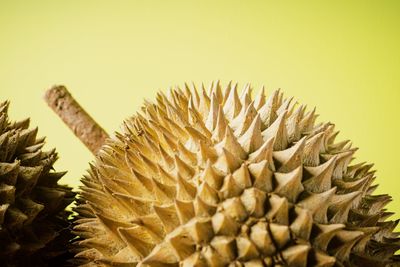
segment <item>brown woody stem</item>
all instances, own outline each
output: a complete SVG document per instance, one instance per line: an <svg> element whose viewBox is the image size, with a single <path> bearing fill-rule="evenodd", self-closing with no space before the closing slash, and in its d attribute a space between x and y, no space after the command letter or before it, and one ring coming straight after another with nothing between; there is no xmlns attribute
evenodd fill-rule
<svg viewBox="0 0 400 267"><path fill-rule="evenodd" d="M47 103L53 110L74 133L95 156L104 143L108 135L102 127L96 123L92 117L84 110L68 91L65 86L57 85L46 91L44 98Z"/></svg>

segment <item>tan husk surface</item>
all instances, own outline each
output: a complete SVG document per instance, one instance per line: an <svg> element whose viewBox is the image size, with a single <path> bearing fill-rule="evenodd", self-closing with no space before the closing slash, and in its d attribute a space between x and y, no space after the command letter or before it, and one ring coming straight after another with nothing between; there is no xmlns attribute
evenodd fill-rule
<svg viewBox="0 0 400 267"><path fill-rule="evenodd" d="M0 262L0 266L60 266L67 254L67 244L72 237L69 227L68 217L71 213L64 210L73 200L75 195L69 187L57 184L58 181L66 172L55 172L52 167L57 158L57 154L54 149L49 151L43 151L44 138L36 138L38 128L29 129L29 120L25 120L11 123L8 118L8 102L2 102L0 106Z"/></svg>
<svg viewBox="0 0 400 267"><path fill-rule="evenodd" d="M81 237L75 241L76 263L85 266L302 266L384 266L398 262L393 254L399 249L399 240L393 231L398 221L386 220L392 214L383 207L392 199L387 195L372 195L377 185L372 185L375 178L371 163L350 164L356 151L348 141L335 142L336 132L332 123L315 124L316 112L296 104L291 98L285 99L280 91L273 91L267 99L262 88L253 101L250 84L246 85L239 96L236 84L229 83L223 90L218 82L213 82L209 89L197 90L194 85L171 90L165 95L159 92L155 103L146 102L142 111L124 122L122 133L118 133L103 146L89 172L82 180L83 184L74 232Z"/></svg>

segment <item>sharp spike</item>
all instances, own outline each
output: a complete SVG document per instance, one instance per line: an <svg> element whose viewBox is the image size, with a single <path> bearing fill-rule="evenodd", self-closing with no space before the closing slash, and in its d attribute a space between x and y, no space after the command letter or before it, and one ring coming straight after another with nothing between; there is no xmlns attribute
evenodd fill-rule
<svg viewBox="0 0 400 267"><path fill-rule="evenodd" d="M178 107L173 106L173 104L168 103L167 106L167 117L174 121L178 126L183 127L189 123L185 117L185 112L181 112L181 109Z"/></svg>
<svg viewBox="0 0 400 267"><path fill-rule="evenodd" d="M269 226L269 230L271 234L275 244L279 250L280 249L281 249L289 242L290 238L290 231L288 226L287 225L283 225L272 223L270 223Z"/></svg>
<svg viewBox="0 0 400 267"><path fill-rule="evenodd" d="M216 98L217 99L219 104L223 104L223 98L222 91L221 87L220 82L218 79L217 81L215 81L212 88L211 95L215 94Z"/></svg>
<svg viewBox="0 0 400 267"><path fill-rule="evenodd" d="M234 156L234 155L224 148L222 148L222 152L221 154L214 165L215 168L225 173L231 173L235 171L241 165L242 161L241 159Z"/></svg>
<svg viewBox="0 0 400 267"><path fill-rule="evenodd" d="M262 87L258 92L254 100L254 106L257 111L264 105L266 101L265 98L265 89L263 85Z"/></svg>
<svg viewBox="0 0 400 267"><path fill-rule="evenodd" d="M244 260L249 260L260 257L259 256L259 253L255 245L248 238L238 236L240 237L236 237L236 244L238 252L238 259L241 260L246 261Z"/></svg>
<svg viewBox="0 0 400 267"><path fill-rule="evenodd" d="M219 202L218 192L213 188L206 182L204 181L200 186L198 192L198 196L206 203L210 205L217 205Z"/></svg>
<svg viewBox="0 0 400 267"><path fill-rule="evenodd" d="M336 162L335 167L333 174L333 178L336 179L341 179L345 173L348 165L349 164L356 149L351 149L351 150L344 152L338 154Z"/></svg>
<svg viewBox="0 0 400 267"><path fill-rule="evenodd" d="M178 228L173 232L169 235L169 242L174 251L176 255L181 261L189 256L195 252L195 242L190 236L188 233L187 229L186 229L182 227Z"/></svg>
<svg viewBox="0 0 400 267"><path fill-rule="evenodd" d="M305 167L305 169L312 177L303 182L303 184L306 190L310 192L317 193L325 192L331 188L331 184L332 176L336 160L336 157L332 157L331 159L321 165L320 165L316 167Z"/></svg>
<svg viewBox="0 0 400 267"><path fill-rule="evenodd" d="M248 168L246 164L242 164L240 168L235 171L232 175L237 185L241 187L242 189L249 188L252 184L251 177L250 179L250 174Z"/></svg>
<svg viewBox="0 0 400 267"><path fill-rule="evenodd" d="M152 179L153 192L158 200L159 201L162 203L166 203L167 204L172 202L176 195L176 190L174 186L169 186L162 184L154 179Z"/></svg>
<svg viewBox="0 0 400 267"><path fill-rule="evenodd" d="M199 217L208 217L215 213L216 209L216 206L208 204L201 199L200 197L196 197L196 198L193 203L194 203L194 207L196 216Z"/></svg>
<svg viewBox="0 0 400 267"><path fill-rule="evenodd" d="M211 108L205 121L205 125L207 129L211 132L214 130L216 125L218 116L219 104L217 97L216 98L215 94L212 94L211 99Z"/></svg>
<svg viewBox="0 0 400 267"><path fill-rule="evenodd" d="M176 155L174 156L175 168L176 176L180 175L181 176L186 180L188 180L192 179L193 175L195 174L195 170L183 161Z"/></svg>
<svg viewBox="0 0 400 267"><path fill-rule="evenodd" d="M330 201L330 200L336 191L336 187L335 187L327 191L317 194L310 193L309 195L302 200L297 203L298 206L308 210L309 211L310 211L313 216L314 220L315 221L319 223L327 223L327 211Z"/></svg>
<svg viewBox="0 0 400 267"><path fill-rule="evenodd" d="M196 187L194 186L188 181L184 179L178 174L177 178L176 189L177 193L176 194L176 198L182 201L191 201L195 198L197 191Z"/></svg>
<svg viewBox="0 0 400 267"><path fill-rule="evenodd" d="M239 226L237 222L232 218L231 217L220 212L218 212L213 215L212 220L212 224L214 233L219 236L236 236L239 229Z"/></svg>
<svg viewBox="0 0 400 267"><path fill-rule="evenodd" d="M191 139L194 141L192 142L196 144L201 141L202 141L206 143L209 143L209 139L206 136L201 133L196 129L189 126L185 127L185 131L186 130L190 137L189 141Z"/></svg>
<svg viewBox="0 0 400 267"><path fill-rule="evenodd" d="M315 258L316 264L315 262L315 267L333 267L336 262L336 258L324 253L321 251L315 251Z"/></svg>
<svg viewBox="0 0 400 267"><path fill-rule="evenodd" d="M319 156L322 151L324 133L322 132L313 136L307 140L305 146L304 150L303 163L306 166L315 167L319 165L320 164L320 160Z"/></svg>
<svg viewBox="0 0 400 267"><path fill-rule="evenodd" d="M267 212L266 214L266 218L270 220L279 224L286 225L288 225L289 221L289 214L288 212L289 208L289 204L287 199L282 197L280 197L274 193L272 193L269 198L269 204L270 208Z"/></svg>
<svg viewBox="0 0 400 267"><path fill-rule="evenodd" d="M215 236L210 243L211 246L215 249L218 254L227 259L225 260L227 261L233 261L236 257L236 248L235 239L234 237L224 236Z"/></svg>
<svg viewBox="0 0 400 267"><path fill-rule="evenodd" d="M258 218L262 217L265 213L264 207L267 196L265 192L262 191L255 188L249 188L245 190L244 190L243 194L240 197L241 201L246 209L248 214L257 218Z"/></svg>
<svg viewBox="0 0 400 267"><path fill-rule="evenodd" d="M288 140L290 143L298 141L301 137L301 131L299 123L300 123L302 116L304 112L304 107L300 106L290 115L286 122L286 127L288 136Z"/></svg>
<svg viewBox="0 0 400 267"><path fill-rule="evenodd" d="M369 174L371 175L366 175L365 177L357 179L357 180L344 181L339 179L334 180L334 185L338 187L338 192L342 194L346 193L350 193L354 191L360 191L364 193L368 188L370 183L368 182L373 178L373 174Z"/></svg>
<svg viewBox="0 0 400 267"><path fill-rule="evenodd" d="M180 136L178 137L181 139L186 140L188 137L187 133L185 132L183 128L176 123L171 119L167 117L165 117L163 118L165 122L168 126L168 128L170 128L174 135ZM184 112L185 115L188 112ZM186 120L189 118L185 119Z"/></svg>
<svg viewBox="0 0 400 267"><path fill-rule="evenodd" d="M362 231L354 231L340 230L335 234L335 239L337 239L344 243L343 244L337 248L333 248L330 252L331 253L337 258L342 260L343 261L347 261L349 258L352 249L355 244L364 234Z"/></svg>
<svg viewBox="0 0 400 267"><path fill-rule="evenodd" d="M225 105L228 98L229 97L232 86L232 81L229 81L225 88L223 95L223 100L222 104Z"/></svg>
<svg viewBox="0 0 400 267"><path fill-rule="evenodd" d="M279 172L290 172L302 165L302 160L305 142L306 137L304 137L300 140L294 145L286 150L278 151L273 152L273 158L277 160L280 166L278 169Z"/></svg>
<svg viewBox="0 0 400 267"><path fill-rule="evenodd" d="M189 117L190 125L193 127L187 126L184 127L186 131L188 131L186 128L190 127L196 130L200 133L207 138L211 138L211 134L206 127L204 123L201 115L196 110L192 109L189 108ZM188 132L189 136L191 136L193 137L190 132Z"/></svg>
<svg viewBox="0 0 400 267"><path fill-rule="evenodd" d="M217 120L216 124L212 137L212 139L218 142L222 141L225 135L226 127L227 129L228 124L224 115L222 106L219 106Z"/></svg>
<svg viewBox="0 0 400 267"><path fill-rule="evenodd" d="M359 200L362 193L361 191L356 191L351 193L340 195L334 195L331 201L328 211L329 217L329 221L332 223L343 223L347 222L349 210L357 205Z"/></svg>
<svg viewBox="0 0 400 267"><path fill-rule="evenodd" d="M197 89L195 84L193 83L195 82L192 82L190 87L191 95L195 104L197 108L200 104L200 97L198 93L198 89Z"/></svg>
<svg viewBox="0 0 400 267"><path fill-rule="evenodd" d="M286 197L287 199L293 203L296 203L296 200L299 194L304 190L303 186L301 182L302 176L302 166L299 166L298 168L294 170L289 173L275 173L274 175L277 182L277 186L274 192L279 195L282 196Z"/></svg>
<svg viewBox="0 0 400 267"><path fill-rule="evenodd" d="M184 224L188 222L189 220L195 216L194 208L193 203L192 201L182 201L175 199L175 207L178 218L179 218L180 224Z"/></svg>
<svg viewBox="0 0 400 267"><path fill-rule="evenodd" d="M180 225L179 219L177 214L176 211L174 204L169 204L171 205L163 206L153 206L155 213L158 216L162 223L167 234L168 233L172 231L177 227Z"/></svg>
<svg viewBox="0 0 400 267"><path fill-rule="evenodd" d="M259 222L252 226L251 229L250 237L252 241L256 246L259 250L263 252L263 255L269 256L273 256L276 252L276 248L274 242L269 233L268 224L264 222L259 221Z"/></svg>
<svg viewBox="0 0 400 267"><path fill-rule="evenodd" d="M229 120L231 120L236 117L239 113L241 108L241 105L237 91L237 84L236 84L231 87L229 95L225 102L223 109L226 116Z"/></svg>
<svg viewBox="0 0 400 267"><path fill-rule="evenodd" d="M251 102L251 95L252 89L250 83L247 83L244 87L244 89L242 90L240 98L239 98L242 105L243 106L247 107Z"/></svg>
<svg viewBox="0 0 400 267"><path fill-rule="evenodd" d="M235 156L241 159L245 159L247 155L245 151L243 149L234 135L229 125L226 129L224 138L221 142L216 145L215 144L215 148L220 154L223 149L225 149Z"/></svg>
<svg viewBox="0 0 400 267"><path fill-rule="evenodd" d="M213 231L211 220L211 218L195 218L191 220L185 225L185 228L188 232L191 238L198 244L208 243L212 238L214 234Z"/></svg>
<svg viewBox="0 0 400 267"><path fill-rule="evenodd" d="M175 151L176 149L176 145L173 137L168 134L167 135L164 131L163 133L162 131L160 141L165 145L165 149L171 151Z"/></svg>
<svg viewBox="0 0 400 267"><path fill-rule="evenodd" d="M150 192L153 192L153 185L151 179L145 176L133 169L131 169L132 177L133 175L132 181L132 185L138 188L133 193L132 191L134 190L128 191L134 196L137 194L136 191L142 193L144 193L139 195L145 196L149 196L151 195Z"/></svg>
<svg viewBox="0 0 400 267"><path fill-rule="evenodd" d="M316 113L315 115L316 110L315 108L311 111L307 112L305 116L302 119L299 124L300 125L301 133L303 133L310 132L314 126L315 121L317 117Z"/></svg>
<svg viewBox="0 0 400 267"><path fill-rule="evenodd" d="M275 89L269 97L266 102L262 107L258 109L258 113L261 115L261 119L263 124L263 129L265 129L268 127L276 120L277 116L276 112L278 108L278 99L279 91Z"/></svg>
<svg viewBox="0 0 400 267"><path fill-rule="evenodd" d="M207 262L207 266L226 266L227 262L223 262L224 258L221 257L211 246L207 245L208 246L204 246L201 251L202 255L206 260Z"/></svg>
<svg viewBox="0 0 400 267"><path fill-rule="evenodd" d="M238 196L243 192L243 188L238 185L235 181L235 180L231 174L230 174L224 178L224 181L222 187L220 191L220 194L223 199L226 199Z"/></svg>
<svg viewBox="0 0 400 267"><path fill-rule="evenodd" d="M313 222L312 214L309 210L298 207L295 207L294 212L296 216L296 217L292 222L290 225L290 229L294 235L298 238L305 240L309 240L310 238Z"/></svg>
<svg viewBox="0 0 400 267"><path fill-rule="evenodd" d="M258 163L264 160L267 160L269 164L269 168L274 172L275 168L273 161L273 149L274 139L273 137L268 140L257 150L249 155L248 160L251 163Z"/></svg>
<svg viewBox="0 0 400 267"><path fill-rule="evenodd" d="M224 180L224 179L223 175L215 170L212 165L211 161L207 161L206 167L205 168L201 174L200 176L200 180L201 182L205 181L206 182L213 188L217 190L219 190L221 187Z"/></svg>
<svg viewBox="0 0 400 267"><path fill-rule="evenodd" d="M203 118L206 118L209 112L210 108L210 102L211 102L204 87L204 84L202 84L202 91L200 94L200 100L199 107L198 109Z"/></svg>
<svg viewBox="0 0 400 267"><path fill-rule="evenodd" d="M224 200L224 202L222 204L223 209L225 210L227 214L237 221L242 221L247 218L248 215L244 206L241 201L239 197L233 197L235 198L231 198Z"/></svg>
<svg viewBox="0 0 400 267"><path fill-rule="evenodd" d="M372 236L374 235L380 230L379 227L356 227L353 229L350 230L362 231L364 234L362 238L358 240L358 241L352 248L352 252L358 253L362 254L367 248L367 246L371 240Z"/></svg>
<svg viewBox="0 0 400 267"><path fill-rule="evenodd" d="M118 232L121 237L129 247L143 257L149 254L154 246L154 244L160 239L150 232L144 227L140 226L135 226L128 228L118 228Z"/></svg>
<svg viewBox="0 0 400 267"><path fill-rule="evenodd" d="M259 189L267 193L272 192L273 188L273 178L272 180L273 172L269 169L269 165L267 160L263 160L262 162L249 164L248 168L252 177L254 182L253 185L254 187Z"/></svg>
<svg viewBox="0 0 400 267"><path fill-rule="evenodd" d="M217 153L214 148L207 145L208 144L200 140L199 145L200 149L200 153L198 153L198 162L202 163L206 163L209 160L214 163L217 159L218 158ZM201 167L201 164L200 165Z"/></svg>
<svg viewBox="0 0 400 267"><path fill-rule="evenodd" d="M165 166L168 170L172 170L170 169L174 168L174 161L173 157L170 156L164 149L160 144L159 146L159 150L161 157L161 158L163 162L163 166Z"/></svg>
<svg viewBox="0 0 400 267"><path fill-rule="evenodd" d="M294 106L298 103L296 102L291 105L293 98L293 97L288 98L284 99L283 98L283 92L279 92L278 98L279 97L278 103L279 107L276 113L278 116L283 112L287 111L289 115L293 113Z"/></svg>
<svg viewBox="0 0 400 267"><path fill-rule="evenodd" d="M304 267L308 266L307 264L308 252L310 251L311 247L307 244L300 244L302 245L297 245L291 246L288 248L282 251L282 256L288 266L299 267Z"/></svg>
<svg viewBox="0 0 400 267"><path fill-rule="evenodd" d="M250 126L249 127L243 135L242 134L238 140L238 141L243 148L247 153L252 153L256 151L263 145L263 138L261 132L261 121L259 113L254 119Z"/></svg>
<svg viewBox="0 0 400 267"><path fill-rule="evenodd" d="M280 114L278 118L266 129L262 132L262 133L264 140L268 140L272 138L274 138L274 150L282 150L286 148L288 144L286 129L284 121L285 121L286 112Z"/></svg>
<svg viewBox="0 0 400 267"><path fill-rule="evenodd" d="M230 125L233 130L234 130L235 134L235 136L240 136L244 134L250 126L253 121L257 115L257 112L254 107L253 103L251 103L245 108L244 106L238 116L235 119L231 121Z"/></svg>
<svg viewBox="0 0 400 267"><path fill-rule="evenodd" d="M197 165L197 161L196 154L190 151L179 141L177 146L177 150L179 151L180 158L181 157L191 164L192 165Z"/></svg>
<svg viewBox="0 0 400 267"><path fill-rule="evenodd" d="M184 87L183 85L184 89L184 95L187 96L185 97L189 99L192 95L192 93L188 84L186 83L188 82L184 82Z"/></svg>
<svg viewBox="0 0 400 267"><path fill-rule="evenodd" d="M328 245L331 240L337 232L345 227L345 225L343 224L326 224L328 225L320 224L315 224L315 235L316 235L313 241L313 246L323 251L327 251Z"/></svg>

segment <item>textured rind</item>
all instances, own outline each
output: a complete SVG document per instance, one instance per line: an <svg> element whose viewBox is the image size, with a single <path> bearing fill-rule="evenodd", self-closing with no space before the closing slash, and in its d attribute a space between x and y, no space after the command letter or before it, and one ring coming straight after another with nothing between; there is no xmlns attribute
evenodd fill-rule
<svg viewBox="0 0 400 267"><path fill-rule="evenodd" d="M89 172L82 180L83 184L74 231L79 237L75 242L75 263L82 266L337 266L395 266L399 261L394 254L399 248L398 234L393 231L399 221L386 220L392 214L383 208L392 199L387 195L372 195L377 185L372 185L375 177L370 164L351 164L355 150L348 141L334 142L337 134L332 123L315 124L317 115L289 99L285 99L280 91L273 91L267 99L262 88L252 100L250 84L246 85L239 96L236 84L230 83L223 89L219 82L213 82L208 90L203 87L198 91L194 85L169 90L168 94L158 93L155 103L146 102L142 111L124 122L122 132L117 134L103 146Z"/></svg>
<svg viewBox="0 0 400 267"><path fill-rule="evenodd" d="M52 166L57 159L57 155L54 149L50 151L41 151L44 144L44 138L36 138L37 128L29 130L29 120L11 123L8 118L8 102L2 102L0 106L0 256L1 266L61 266L68 253L67 244L72 237L70 232L68 218L71 213L64 210L73 200L75 195L69 187L58 185L57 181L63 176L65 172L55 172Z"/></svg>

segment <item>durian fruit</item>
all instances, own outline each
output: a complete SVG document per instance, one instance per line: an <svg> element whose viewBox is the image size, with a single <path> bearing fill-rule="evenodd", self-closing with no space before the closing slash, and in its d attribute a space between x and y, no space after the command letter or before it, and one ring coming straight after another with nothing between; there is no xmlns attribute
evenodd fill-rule
<svg viewBox="0 0 400 267"><path fill-rule="evenodd" d="M307 111L306 107L293 102L292 98L287 98L277 89L266 99L263 88L253 100L249 83L238 96L237 84L229 83L224 90L218 82L213 82L208 90L197 91L194 85L170 90L168 94L158 93L155 103L146 101L141 112L125 121L122 131L107 141L98 154L88 173L82 180L83 184L74 231L80 237L75 241L76 263L82 266L232 266L320 266L389 266L399 261L394 254L399 248L400 242L393 230L399 221L386 220L392 214L383 207L392 199L387 195L372 195L377 186L372 184L375 178L371 164L359 163L351 164L356 149L348 141L334 142L337 134L332 123L316 123L315 110Z"/></svg>
<svg viewBox="0 0 400 267"><path fill-rule="evenodd" d="M17 122L10 122L8 116L9 102L2 102L0 106L0 266L61 266L62 259L68 254L66 246L72 236L69 229L69 224L67 220L71 212L65 211L65 207L73 201L74 195L69 187L58 185L57 182L66 172L55 172L52 167L57 158L57 154L54 149L49 151L43 151L44 138L36 138L38 128L29 129L29 119Z"/></svg>

